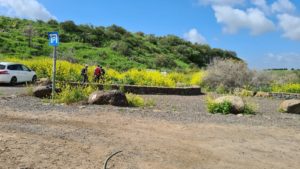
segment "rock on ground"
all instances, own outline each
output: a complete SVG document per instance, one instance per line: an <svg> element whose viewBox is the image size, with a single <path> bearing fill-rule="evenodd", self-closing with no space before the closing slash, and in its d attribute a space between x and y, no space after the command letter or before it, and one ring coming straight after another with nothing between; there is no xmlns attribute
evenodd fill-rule
<svg viewBox="0 0 300 169"><path fill-rule="evenodd" d="M255 96L258 97L270 97L270 94L266 92L260 92L262 91L258 92L257 92Z"/></svg>
<svg viewBox="0 0 300 169"><path fill-rule="evenodd" d="M280 110L281 110L287 113L291 113L300 114L300 100L294 99L290 99L292 100L287 100L282 102L280 106Z"/></svg>
<svg viewBox="0 0 300 169"><path fill-rule="evenodd" d="M128 102L126 96L123 92L115 90L113 90L108 92L102 91L97 91L91 94L89 97L88 103L91 104L102 105L106 104L110 104L116 106L128 106Z"/></svg>
<svg viewBox="0 0 300 169"><path fill-rule="evenodd" d="M52 92L52 87L50 86L38 86L33 89L33 94L35 97L42 98L49 98L51 96ZM56 87L56 91L57 93L61 92L61 90L57 88Z"/></svg>

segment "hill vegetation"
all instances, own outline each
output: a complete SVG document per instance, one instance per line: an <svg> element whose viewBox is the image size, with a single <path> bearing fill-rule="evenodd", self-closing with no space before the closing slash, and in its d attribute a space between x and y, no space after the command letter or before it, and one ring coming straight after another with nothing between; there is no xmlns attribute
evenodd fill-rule
<svg viewBox="0 0 300 169"><path fill-rule="evenodd" d="M212 60L217 57L220 58L232 58L240 61L235 52L212 48L207 45L193 44L178 37L173 35L162 36L148 35L141 32L132 33L117 25L113 25L108 27L88 25L77 25L72 21L59 22L52 20L45 22L40 20L36 21L6 17L0 16L0 57L5 57L10 56L24 58L32 58L41 56L48 57L52 55L52 48L48 46L48 36L47 32L59 31L61 44L58 48L58 59L65 60L75 63L100 64L111 68L123 71L132 68L142 68L164 70L187 70L205 67Z"/></svg>

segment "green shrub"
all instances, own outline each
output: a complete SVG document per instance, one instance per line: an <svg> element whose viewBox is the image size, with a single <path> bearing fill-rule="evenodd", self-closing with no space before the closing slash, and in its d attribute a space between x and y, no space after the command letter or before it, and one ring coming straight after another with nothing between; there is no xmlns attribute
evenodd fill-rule
<svg viewBox="0 0 300 169"><path fill-rule="evenodd" d="M212 97L208 96L206 99L206 103L208 111L208 112L213 114L220 113L226 115L226 114L230 114L232 111L232 104L228 101L227 101L220 103L216 103L213 99ZM255 114L255 107L251 105L245 103L245 107L242 113L240 114Z"/></svg>
<svg viewBox="0 0 300 169"><path fill-rule="evenodd" d="M64 103L68 104L78 102L84 100L86 100L90 94L96 90L96 88L92 86L84 87L72 87L68 85L66 86L64 86L60 89L62 89L62 92L55 96L55 102L60 103Z"/></svg>
<svg viewBox="0 0 300 169"><path fill-rule="evenodd" d="M254 109L255 110L254 106L248 105L250 104L245 104L245 106L243 114L250 114L248 115L252 114L256 114L255 113Z"/></svg>
<svg viewBox="0 0 300 169"><path fill-rule="evenodd" d="M155 101L151 99L149 100L145 100L140 96L130 93L126 93L126 97L128 101L129 105L129 106L134 107L152 107L156 105Z"/></svg>
<svg viewBox="0 0 300 169"><path fill-rule="evenodd" d="M218 103L210 102L209 104L208 102L207 108L208 106L208 110L209 112L215 114L213 113L229 114L231 111L232 104L229 102Z"/></svg>
<svg viewBox="0 0 300 169"><path fill-rule="evenodd" d="M136 107L143 107L145 106L145 102L143 98L137 95L131 93L127 93L126 96L127 100L129 104L129 106Z"/></svg>

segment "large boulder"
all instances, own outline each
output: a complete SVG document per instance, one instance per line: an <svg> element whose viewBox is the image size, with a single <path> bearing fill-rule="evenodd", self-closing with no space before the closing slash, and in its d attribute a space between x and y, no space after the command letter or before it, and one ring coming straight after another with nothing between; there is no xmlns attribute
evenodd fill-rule
<svg viewBox="0 0 300 169"><path fill-rule="evenodd" d="M300 100L298 99L292 99L290 100L286 100L282 102L280 106L280 110L284 111L282 112L291 113L300 114Z"/></svg>
<svg viewBox="0 0 300 169"><path fill-rule="evenodd" d="M237 96L224 96L217 98L214 102L218 104L223 103L227 101L227 102L231 103L232 107L231 108L231 113L238 114L243 112L245 108L245 104L242 98Z"/></svg>
<svg viewBox="0 0 300 169"><path fill-rule="evenodd" d="M125 94L122 92L117 90L113 90L111 91L106 92L104 91L97 91L91 94L89 97L88 103L91 104L102 105L106 104L110 104L116 106L127 106L129 105Z"/></svg>
<svg viewBox="0 0 300 169"><path fill-rule="evenodd" d="M48 85L49 86L38 86L33 89L33 94L35 97L42 98L50 98L52 93L52 86ZM61 89L57 88L56 89L56 93L60 93L61 91Z"/></svg>

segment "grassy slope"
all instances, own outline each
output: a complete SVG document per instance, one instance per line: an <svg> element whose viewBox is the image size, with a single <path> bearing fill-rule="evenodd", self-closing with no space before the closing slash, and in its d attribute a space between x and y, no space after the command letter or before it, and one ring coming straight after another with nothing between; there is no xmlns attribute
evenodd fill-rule
<svg viewBox="0 0 300 169"><path fill-rule="evenodd" d="M59 31L62 44L58 47L58 58L74 62L93 64L99 64L119 70L126 70L130 68L145 68L165 70L186 70L196 68L200 68L206 65L214 57L219 57L239 59L234 52L211 48L207 45L202 45L192 44L183 40L178 37L170 35L162 37L158 37L151 35L145 35L142 33L131 33L122 28L115 25L108 27L96 27L88 25L76 25L68 21L61 23L54 21L45 22L41 21L32 21L28 20L4 17L0 17L0 57L14 56L22 58L30 58L38 56L51 56L52 52L52 48L48 46L47 32L55 31ZM30 43L29 37L32 38Z"/></svg>

